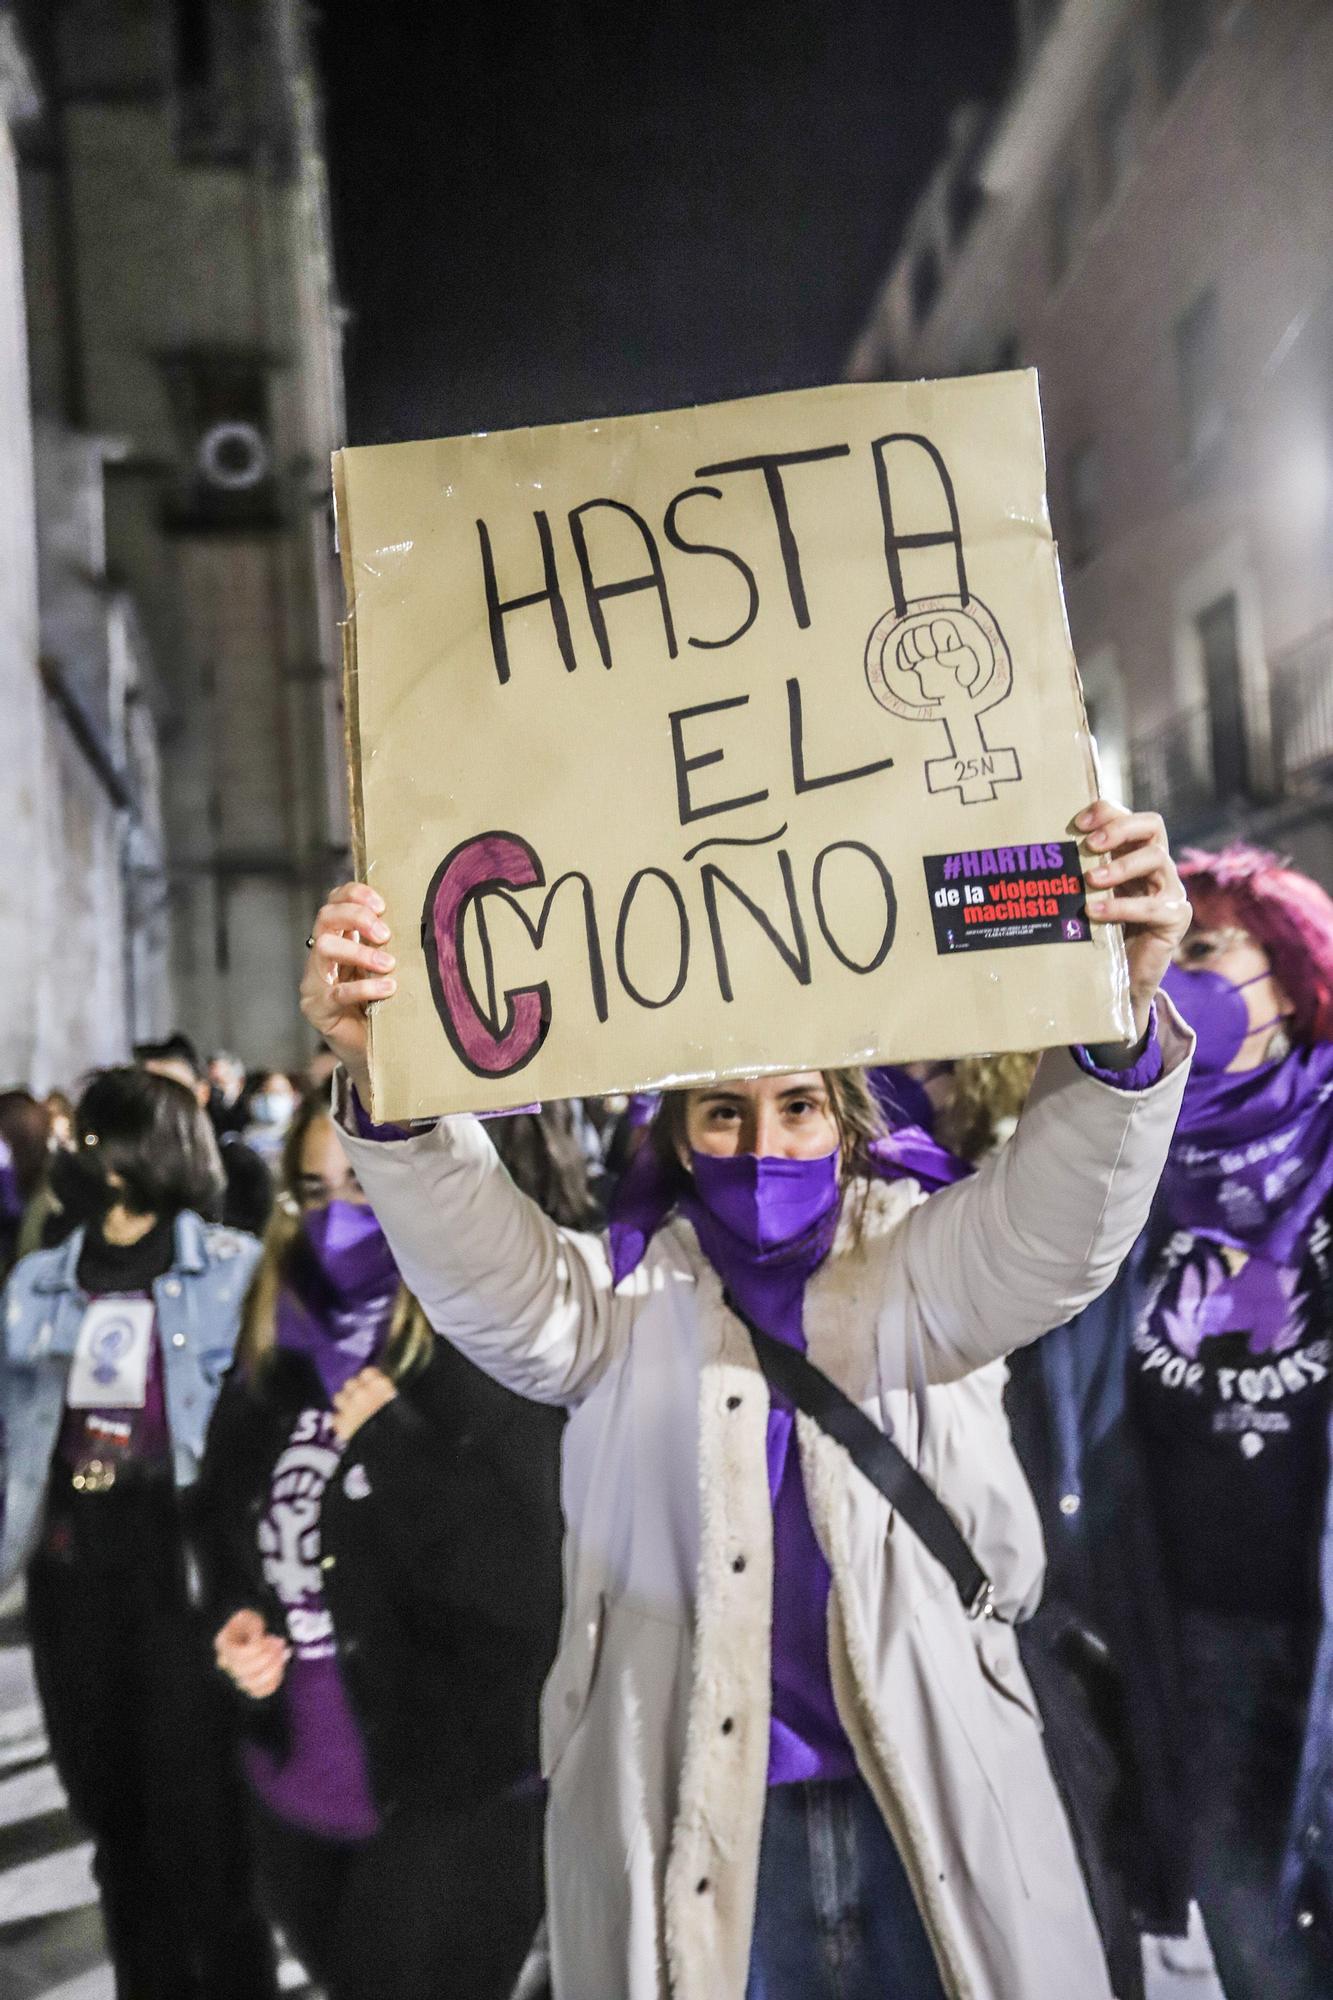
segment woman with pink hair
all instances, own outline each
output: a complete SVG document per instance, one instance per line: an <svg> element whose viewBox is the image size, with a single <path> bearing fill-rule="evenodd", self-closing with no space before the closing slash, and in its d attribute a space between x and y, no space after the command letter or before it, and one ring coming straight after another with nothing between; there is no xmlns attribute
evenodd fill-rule
<svg viewBox="0 0 1333 2000"><path fill-rule="evenodd" d="M1162 985L1198 1038L1194 1063L1151 1223L1115 1288L1074 1322L1047 1338L1015 1382L1014 1427L1042 1507L1050 1552L1048 1594L1070 1601L1107 1641L1125 1682L1123 1711L1136 1819L1124 1847L1133 1900L1148 1931L1183 1931L1191 1897L1200 1904L1227 2000L1314 2000L1333 1991L1333 1533L1323 1532L1329 1497L1333 1313L1333 901L1314 881L1253 846L1233 845L1218 853L1187 851L1180 865L1194 917Z"/></svg>

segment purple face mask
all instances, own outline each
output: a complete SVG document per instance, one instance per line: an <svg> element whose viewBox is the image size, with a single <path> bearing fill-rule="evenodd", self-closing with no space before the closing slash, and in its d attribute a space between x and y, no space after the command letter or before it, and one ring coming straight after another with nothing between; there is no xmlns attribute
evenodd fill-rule
<svg viewBox="0 0 1333 2000"><path fill-rule="evenodd" d="M839 1196L839 1150L811 1159L787 1159L742 1153L724 1158L695 1151L692 1155L694 1189L701 1204L729 1233L753 1251L762 1254L803 1239L836 1207Z"/></svg>
<svg viewBox="0 0 1333 2000"><path fill-rule="evenodd" d="M314 1366L330 1399L379 1352L397 1296L400 1275L372 1210L363 1205L337 1200L305 1213L302 1219L303 1247L313 1269L304 1276L298 1273L280 1290L275 1338L279 1347L305 1355Z"/></svg>
<svg viewBox="0 0 1333 2000"><path fill-rule="evenodd" d="M389 1246L372 1209L365 1205L336 1199L303 1214L302 1229L309 1252L328 1285L341 1299L350 1303L398 1288L398 1274Z"/></svg>
<svg viewBox="0 0 1333 2000"><path fill-rule="evenodd" d="M1276 1025L1281 1017L1276 1014L1270 1021L1252 1026L1243 995L1247 988L1272 976L1264 971L1239 984L1214 971L1185 969L1172 965L1162 980L1163 988L1196 1036L1195 1070L1209 1075L1227 1071L1249 1036Z"/></svg>

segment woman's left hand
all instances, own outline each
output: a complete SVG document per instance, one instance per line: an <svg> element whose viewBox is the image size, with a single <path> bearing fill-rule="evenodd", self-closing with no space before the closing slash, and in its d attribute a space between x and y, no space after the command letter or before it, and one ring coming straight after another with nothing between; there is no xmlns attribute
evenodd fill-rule
<svg viewBox="0 0 1333 2000"><path fill-rule="evenodd" d="M368 1366L349 1380L333 1399L333 1428L343 1444L347 1444L365 1422L380 1409L396 1398L398 1392L392 1380L379 1369Z"/></svg>
<svg viewBox="0 0 1333 2000"><path fill-rule="evenodd" d="M1158 813L1135 812L1101 799L1077 817L1075 824L1097 858L1086 871L1088 887L1087 912L1093 923L1124 923L1135 1026L1140 1039L1147 1031L1151 1004L1190 922L1191 914L1186 892L1171 855L1164 821Z"/></svg>

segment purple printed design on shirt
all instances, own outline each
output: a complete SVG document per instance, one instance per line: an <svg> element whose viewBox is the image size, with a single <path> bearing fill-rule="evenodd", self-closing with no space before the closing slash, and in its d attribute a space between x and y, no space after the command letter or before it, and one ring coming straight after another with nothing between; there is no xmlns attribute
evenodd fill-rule
<svg viewBox="0 0 1333 2000"><path fill-rule="evenodd" d="M1172 1300L1169 1283L1158 1305L1160 1328L1176 1352L1193 1361L1205 1340L1238 1331L1246 1334L1251 1355L1283 1353L1305 1339L1310 1316L1310 1302L1295 1267L1276 1265L1261 1257L1232 1253L1238 1268L1231 1268L1222 1251L1204 1241L1191 1244Z"/></svg>

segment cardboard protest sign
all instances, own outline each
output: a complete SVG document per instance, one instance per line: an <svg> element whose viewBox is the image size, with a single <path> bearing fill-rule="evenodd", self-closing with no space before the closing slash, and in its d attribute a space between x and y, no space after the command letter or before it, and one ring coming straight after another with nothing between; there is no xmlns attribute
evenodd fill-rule
<svg viewBox="0 0 1333 2000"><path fill-rule="evenodd" d="M399 994L371 1015L374 1113L397 1118L744 1073L1124 1039L1131 1030L1122 942L1088 926L1072 818L1097 795L1093 760L1047 517L1036 376L1017 373L937 383L842 386L654 415L340 452L334 479L347 595L347 707L357 868L385 897L399 961Z"/></svg>

